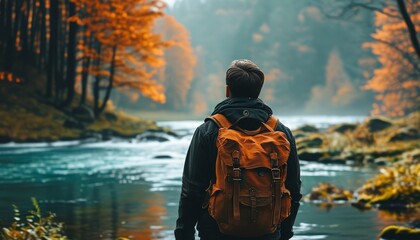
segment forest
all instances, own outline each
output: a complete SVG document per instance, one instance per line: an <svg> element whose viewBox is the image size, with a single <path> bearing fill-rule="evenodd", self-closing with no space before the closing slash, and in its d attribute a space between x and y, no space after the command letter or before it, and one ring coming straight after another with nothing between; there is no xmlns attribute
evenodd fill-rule
<svg viewBox="0 0 420 240"><path fill-rule="evenodd" d="M0 4L1 10L1 32L2 80L18 81L38 81L25 76L22 64L38 69L45 77L43 94L55 105L65 107L74 104L85 105L88 98L92 99L91 107L97 116L102 112L111 99L113 104L129 111L144 110L160 110L188 112L202 114L210 111L212 106L223 97L223 75L226 67L234 58L249 58L259 63L267 76L266 86L262 94L263 98L277 110L291 115L306 114L366 115L370 113L400 116L418 109L419 68L418 11L419 5L417 1L343 1L302 1L296 2L287 0L278 5L276 1L204 1L180 0L168 7L161 1L127 1L123 3L95 1L2 0ZM80 94L80 99L74 100L75 93ZM213 95L212 99L204 99L209 94Z"/></svg>
<svg viewBox="0 0 420 240"><path fill-rule="evenodd" d="M414 0L166 0L0 0L0 165L0 239L173 239L173 229L176 222L184 161L195 130L225 96L226 70L234 59L250 59L260 67L266 76L259 98L272 108L274 114L291 129L295 138L301 167L303 203L294 226L295 239L407 239L416 239L420 234L420 184L418 174L420 170L420 1Z"/></svg>

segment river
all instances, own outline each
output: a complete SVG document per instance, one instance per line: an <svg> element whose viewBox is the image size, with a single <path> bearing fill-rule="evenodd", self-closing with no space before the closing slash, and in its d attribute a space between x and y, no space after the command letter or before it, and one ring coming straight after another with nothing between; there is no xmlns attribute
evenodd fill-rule
<svg viewBox="0 0 420 240"><path fill-rule="evenodd" d="M162 134L147 134L131 140L114 140L103 142L68 142L25 144L0 144L0 227L8 226L13 216L12 204L16 204L23 214L31 208L31 196L37 199L42 210L55 212L59 220L66 223L66 235L72 239L115 239L120 236L136 239L173 239L173 230L176 218L184 159L193 131L201 122L193 121L180 121L176 122L159 122L159 125L170 127L180 134L179 138ZM296 236L292 239L370 240L375 238L383 227L396 221L383 216L381 212L374 210L362 212L346 204L329 209L322 209L311 203L302 203L294 229ZM375 169L360 168L340 165L323 165L301 161L302 179L302 192L306 195L314 185L320 182L330 182L350 190L354 190L375 173ZM361 121L361 117L295 117L284 118L284 122L292 128L308 123L324 128L333 123Z"/></svg>

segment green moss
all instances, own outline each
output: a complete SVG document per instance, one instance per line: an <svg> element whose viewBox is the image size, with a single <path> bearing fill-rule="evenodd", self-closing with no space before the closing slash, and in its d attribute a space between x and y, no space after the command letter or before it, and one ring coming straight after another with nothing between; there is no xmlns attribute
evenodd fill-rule
<svg viewBox="0 0 420 240"><path fill-rule="evenodd" d="M420 199L420 191L418 179L418 174L420 171L420 163L410 165L400 164L390 167L381 169L381 173L376 176L363 185L357 192L357 202L361 204L377 205L381 208L385 209L400 208L419 208L420 204L417 199Z"/></svg>
<svg viewBox="0 0 420 240"><path fill-rule="evenodd" d="M420 239L420 230L406 227L392 225L387 227L383 229L379 236L381 238L387 240L411 240Z"/></svg>

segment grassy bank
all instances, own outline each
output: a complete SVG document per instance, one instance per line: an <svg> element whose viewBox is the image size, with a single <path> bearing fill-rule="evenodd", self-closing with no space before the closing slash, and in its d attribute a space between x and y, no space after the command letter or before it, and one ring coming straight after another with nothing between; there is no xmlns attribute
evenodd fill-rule
<svg viewBox="0 0 420 240"><path fill-rule="evenodd" d="M5 80L0 81L0 143L12 142L30 142L68 140L91 138L106 139L114 136L123 137L133 137L146 131L169 131L158 127L154 121L150 120L146 120L120 112L115 111L108 109L95 120L92 115L90 121L80 121L77 117L78 100L79 96L75 96L74 104L66 108L59 108L43 97L43 86L42 76L38 76L34 73L34 79L42 79L40 80L14 82ZM90 108L84 107L85 110Z"/></svg>

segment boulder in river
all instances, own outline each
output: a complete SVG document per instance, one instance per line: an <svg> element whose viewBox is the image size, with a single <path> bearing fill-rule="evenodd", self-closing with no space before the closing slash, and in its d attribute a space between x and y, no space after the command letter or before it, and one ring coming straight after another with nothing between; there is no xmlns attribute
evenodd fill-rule
<svg viewBox="0 0 420 240"><path fill-rule="evenodd" d="M344 202L351 200L353 196L351 192L340 188L330 183L319 183L318 185L312 188L311 192L304 197L304 201L315 202L321 204L322 207L325 207L329 208L336 204Z"/></svg>
<svg viewBox="0 0 420 240"><path fill-rule="evenodd" d="M387 240L416 240L420 239L420 229L411 228L407 227L391 225L383 229L382 231L379 235L380 239Z"/></svg>
<svg viewBox="0 0 420 240"><path fill-rule="evenodd" d="M397 130L397 131L391 134L388 141L390 142L403 141L407 141L420 139L420 133L417 129L408 127L403 128Z"/></svg>
<svg viewBox="0 0 420 240"><path fill-rule="evenodd" d="M304 125L300 127L295 130L297 132L299 131L309 133L318 133L319 131L315 126L309 125Z"/></svg>
<svg viewBox="0 0 420 240"><path fill-rule="evenodd" d="M370 132L375 132L383 130L391 126L392 126L392 122L389 120L382 117L375 117L371 118L368 118L366 121L366 125Z"/></svg>
<svg viewBox="0 0 420 240"><path fill-rule="evenodd" d="M332 126L327 129L328 132L333 132L344 133L348 131L352 131L356 129L357 125L358 124L352 123L344 123L342 124L337 124Z"/></svg>

